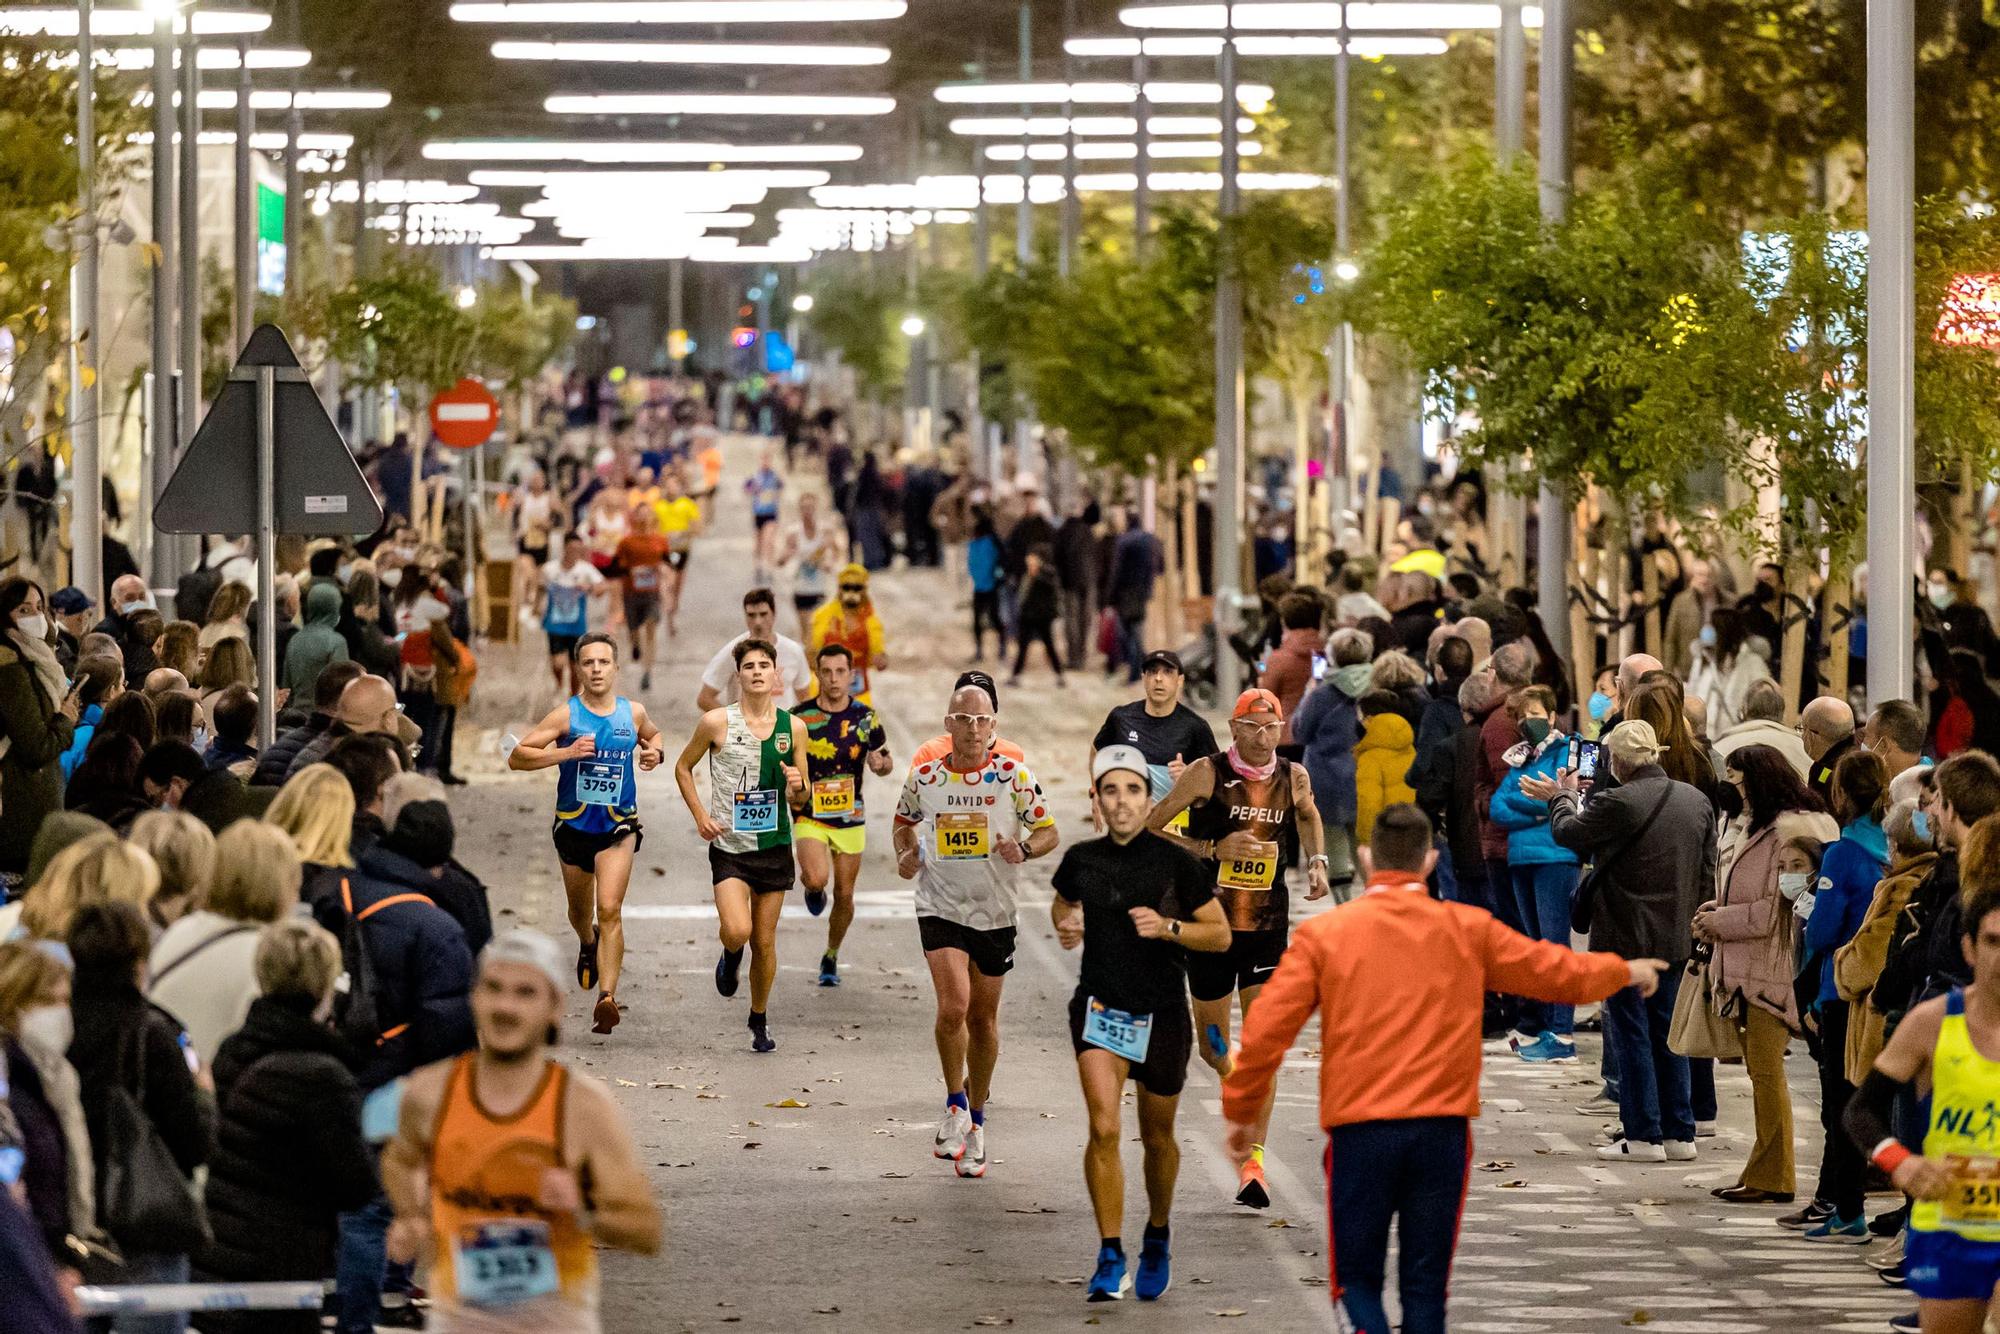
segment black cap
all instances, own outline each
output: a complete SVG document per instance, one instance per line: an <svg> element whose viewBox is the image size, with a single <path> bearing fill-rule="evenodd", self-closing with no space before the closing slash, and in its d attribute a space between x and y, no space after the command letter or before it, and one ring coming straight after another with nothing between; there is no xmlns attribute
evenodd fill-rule
<svg viewBox="0 0 2000 1334"><path fill-rule="evenodd" d="M1146 655L1141 665L1142 674L1156 667L1165 667L1178 674L1185 675L1183 664L1177 653L1166 650L1154 650Z"/></svg>
<svg viewBox="0 0 2000 1334"><path fill-rule="evenodd" d="M992 702L992 706L997 712L998 706L997 685L991 675L976 669L962 672L954 683L953 693L969 686L977 687L985 691Z"/></svg>
<svg viewBox="0 0 2000 1334"><path fill-rule="evenodd" d="M58 615L72 615L88 610L97 604L79 588L71 585L58 590L49 598L50 606Z"/></svg>

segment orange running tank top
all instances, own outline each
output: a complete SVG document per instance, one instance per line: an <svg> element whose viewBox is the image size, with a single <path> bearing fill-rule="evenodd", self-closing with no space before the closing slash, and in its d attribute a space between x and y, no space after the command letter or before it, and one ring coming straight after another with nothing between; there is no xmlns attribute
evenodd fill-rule
<svg viewBox="0 0 2000 1334"><path fill-rule="evenodd" d="M474 1053L458 1057L449 1075L431 1153L432 1220L438 1249L429 1284L438 1306L451 1313L450 1330L564 1330L596 1328L597 1264L592 1243L573 1215L551 1213L537 1205L543 1171L567 1165L562 1149L562 1119L569 1073L558 1061L548 1061L540 1084L525 1106L511 1117L494 1116L481 1105L475 1085Z"/></svg>

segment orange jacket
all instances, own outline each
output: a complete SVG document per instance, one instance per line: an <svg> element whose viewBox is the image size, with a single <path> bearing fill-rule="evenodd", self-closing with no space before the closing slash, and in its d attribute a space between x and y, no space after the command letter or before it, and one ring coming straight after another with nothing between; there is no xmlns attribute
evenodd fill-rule
<svg viewBox="0 0 2000 1334"><path fill-rule="evenodd" d="M1295 926L1281 963L1249 1011L1234 1071L1223 1086L1223 1116L1233 1122L1252 1123L1292 1042L1315 1009L1321 1014L1320 1117L1324 1128L1377 1120L1478 1116L1483 994L1497 991L1574 1004L1602 1000L1630 983L1625 960L1606 953L1581 954L1519 935L1481 908L1431 899L1405 872L1375 874L1363 897Z"/></svg>

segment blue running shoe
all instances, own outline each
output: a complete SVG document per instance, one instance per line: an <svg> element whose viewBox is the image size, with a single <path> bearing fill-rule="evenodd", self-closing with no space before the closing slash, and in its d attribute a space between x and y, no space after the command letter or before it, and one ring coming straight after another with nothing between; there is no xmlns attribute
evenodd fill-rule
<svg viewBox="0 0 2000 1334"><path fill-rule="evenodd" d="M1578 1060L1574 1043L1564 1040L1549 1032L1544 1032L1533 1042L1516 1048L1514 1054L1524 1062L1540 1064L1576 1064Z"/></svg>
<svg viewBox="0 0 2000 1334"><path fill-rule="evenodd" d="M817 891L808 889L804 893L804 903L810 915L817 917L823 913L827 904L827 894L823 889Z"/></svg>
<svg viewBox="0 0 2000 1334"><path fill-rule="evenodd" d="M1128 1271L1127 1258L1121 1253L1112 1251L1107 1247L1100 1250L1096 1269L1088 1284L1086 1300L1091 1303L1122 1300L1133 1287L1133 1279Z"/></svg>
<svg viewBox="0 0 2000 1334"><path fill-rule="evenodd" d="M822 987L837 987L841 985L836 955L827 954L822 956L818 977L818 985Z"/></svg>
<svg viewBox="0 0 2000 1334"><path fill-rule="evenodd" d="M1803 1238L1808 1241L1829 1243L1866 1244L1874 1239L1867 1227L1865 1216L1858 1214L1853 1219L1842 1219L1837 1216L1830 1217L1818 1224L1803 1231Z"/></svg>
<svg viewBox="0 0 2000 1334"><path fill-rule="evenodd" d="M1149 1237L1144 1240L1136 1274L1135 1293L1140 1301L1154 1301L1164 1295L1171 1286L1171 1262L1167 1237Z"/></svg>

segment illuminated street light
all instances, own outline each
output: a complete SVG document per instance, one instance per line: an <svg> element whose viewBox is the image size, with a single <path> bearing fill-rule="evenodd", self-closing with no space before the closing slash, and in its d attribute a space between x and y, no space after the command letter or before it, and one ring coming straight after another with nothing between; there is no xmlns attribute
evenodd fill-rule
<svg viewBox="0 0 2000 1334"><path fill-rule="evenodd" d="M461 285L456 291L456 304L461 309L470 309L477 303L477 294L474 288L468 285Z"/></svg>
<svg viewBox="0 0 2000 1334"><path fill-rule="evenodd" d="M926 322L921 315L911 313L903 318L900 325L901 332L906 336L913 339L923 336L927 326Z"/></svg>
<svg viewBox="0 0 2000 1334"><path fill-rule="evenodd" d="M724 163L805 163L858 161L864 154L861 146L848 144L747 145L694 141L654 141L510 140L434 141L423 145L423 157L436 161L535 161L619 164Z"/></svg>
<svg viewBox="0 0 2000 1334"><path fill-rule="evenodd" d="M999 82L942 85L934 90L936 101L949 104L976 104L1027 105L1041 104L1130 105L1139 99L1139 85L1129 82L1095 81L1074 83L1050 82L1031 83ZM1152 104L1182 104L1215 105L1221 101L1221 87L1214 82L1146 82L1145 97ZM1247 109L1260 110L1269 105L1274 90L1268 85L1245 83L1238 87L1238 103Z"/></svg>
<svg viewBox="0 0 2000 1334"><path fill-rule="evenodd" d="M1220 32L1231 25L1237 33L1282 31L1287 32L1395 30L1496 30L1501 24L1501 5L1494 3L1431 3L1426 0L1343 3L1339 0L1237 0L1233 3L1137 3L1121 8L1118 18L1126 27ZM1541 6L1522 6L1523 27L1539 28L1543 22Z"/></svg>
<svg viewBox="0 0 2000 1334"><path fill-rule="evenodd" d="M1358 279L1361 271L1357 263L1350 259L1341 259L1334 266L1334 275L1342 282L1352 282Z"/></svg>
<svg viewBox="0 0 2000 1334"><path fill-rule="evenodd" d="M810 312L814 305L814 297L810 294L796 295L791 303L793 311L802 314Z"/></svg>
<svg viewBox="0 0 2000 1334"><path fill-rule="evenodd" d="M1213 59L1220 52L1221 36L1176 35L1139 37L1074 37L1065 43L1065 53L1077 57L1130 59L1143 53L1149 57L1187 57ZM1338 36L1282 35L1239 35L1236 40L1237 51L1244 56L1306 57L1340 55L1341 45ZM1449 46L1442 37L1409 34L1351 35L1348 53L1361 58L1444 54Z"/></svg>
<svg viewBox="0 0 2000 1334"><path fill-rule="evenodd" d="M99 5L93 9L92 32L95 37L124 38L151 36L160 18L174 17L177 31L184 27L176 0L150 0L146 7L116 8ZM80 22L75 5L64 7L33 6L0 8L0 33L14 36L76 38ZM193 31L197 37L242 36L264 32L272 25L269 13L241 9L203 8L192 12Z"/></svg>

